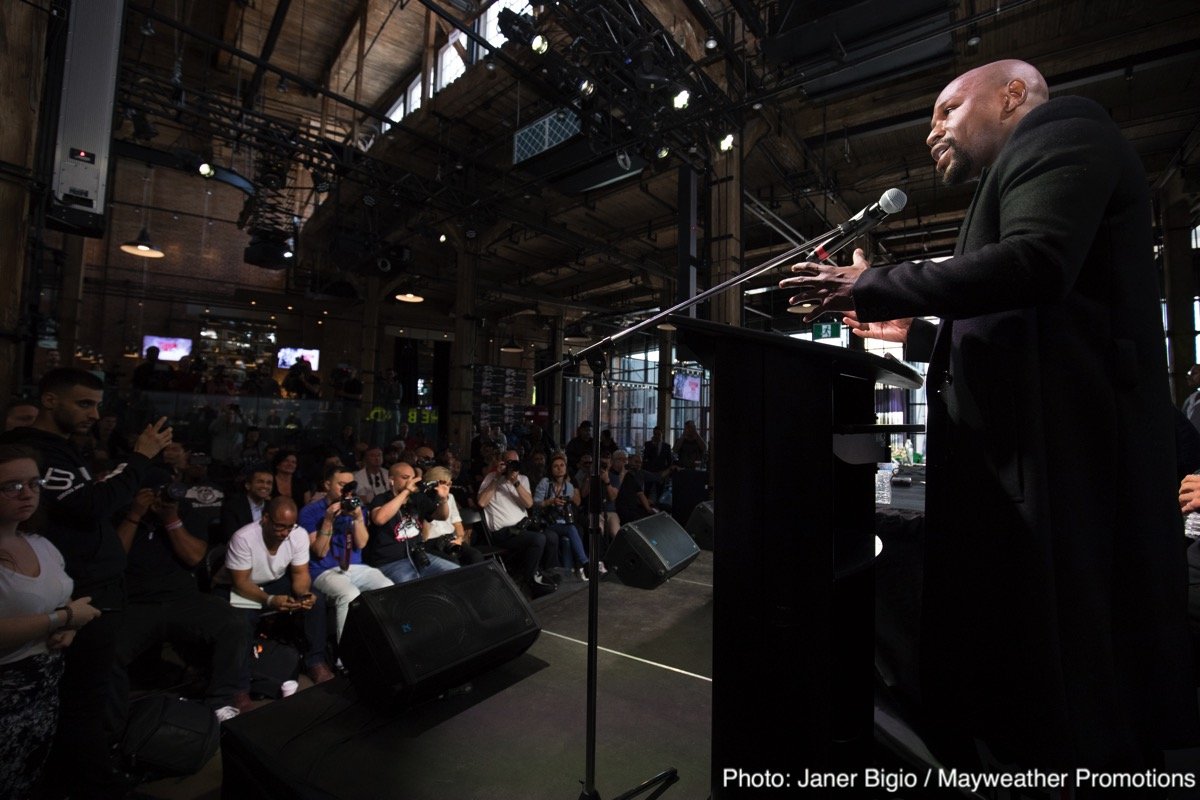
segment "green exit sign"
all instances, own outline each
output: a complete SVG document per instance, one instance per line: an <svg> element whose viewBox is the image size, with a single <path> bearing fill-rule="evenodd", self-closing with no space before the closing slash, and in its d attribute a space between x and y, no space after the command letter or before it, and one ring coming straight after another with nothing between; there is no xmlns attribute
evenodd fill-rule
<svg viewBox="0 0 1200 800"><path fill-rule="evenodd" d="M820 322L813 325L813 339L825 339L840 338L840 332L841 324L837 322Z"/></svg>

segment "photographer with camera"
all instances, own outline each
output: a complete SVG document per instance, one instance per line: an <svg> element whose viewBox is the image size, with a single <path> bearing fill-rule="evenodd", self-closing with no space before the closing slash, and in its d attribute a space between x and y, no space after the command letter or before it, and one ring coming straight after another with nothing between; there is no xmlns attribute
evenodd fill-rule
<svg viewBox="0 0 1200 800"><path fill-rule="evenodd" d="M422 483L415 468L407 462L398 462L389 469L392 490L376 497L370 508L370 538L366 554L367 561L397 584L459 568L457 564L428 551L421 536L423 522L432 519L447 519L449 486L434 481L431 485Z"/></svg>
<svg viewBox="0 0 1200 800"><path fill-rule="evenodd" d="M349 603L363 591L391 586L392 582L381 571L363 563L362 550L369 542L369 533L362 503L356 495L352 472L338 463L326 467L323 487L325 494L304 506L299 513L298 524L308 532L312 557L308 565L314 586L335 608L336 636L340 640L347 616Z"/></svg>
<svg viewBox="0 0 1200 800"><path fill-rule="evenodd" d="M539 482L534 495L534 505L542 514L546 527L545 531L548 536L557 536L568 545L561 551L562 565L575 573L580 580L588 580L587 568L589 561L575 520L576 512L580 505L580 498L567 476L567 461L565 453L556 453L550 459L550 475ZM574 569L575 561L580 565Z"/></svg>
<svg viewBox="0 0 1200 800"><path fill-rule="evenodd" d="M422 527L422 537L425 541L428 550L460 565L465 566L481 563L485 557L479 550L471 546L458 506L451 470L443 466L433 466L423 473L426 483L435 482L440 486L444 486L448 490L447 501L448 515L445 520L435 519L426 521Z"/></svg>
<svg viewBox="0 0 1200 800"><path fill-rule="evenodd" d="M520 577L534 597L551 593L557 589L557 576L540 572L539 565L554 566L557 562L557 536L540 530L532 530L528 511L534 504L527 477L520 473L520 463L516 451L508 450L495 470L488 473L482 480L477 498L487 526L496 545L517 556L520 564Z"/></svg>

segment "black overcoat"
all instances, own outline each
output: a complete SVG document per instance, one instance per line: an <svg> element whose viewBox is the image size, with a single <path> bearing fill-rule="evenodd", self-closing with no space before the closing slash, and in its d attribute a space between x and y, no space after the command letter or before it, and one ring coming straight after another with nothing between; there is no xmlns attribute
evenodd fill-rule
<svg viewBox="0 0 1200 800"><path fill-rule="evenodd" d="M1000 758L1031 766L1116 768L1143 765L1146 752L1185 740L1196 731L1196 699L1189 682L1191 657L1185 628L1186 574L1180 543L1171 412L1148 188L1136 154L1101 107L1083 98L1064 97L1030 110L979 182L951 260L890 265L867 271L853 288L858 315L864 322L935 314L942 319L931 354L928 384L927 530L922 621L921 685L925 706L941 731L951 729L984 739Z"/></svg>

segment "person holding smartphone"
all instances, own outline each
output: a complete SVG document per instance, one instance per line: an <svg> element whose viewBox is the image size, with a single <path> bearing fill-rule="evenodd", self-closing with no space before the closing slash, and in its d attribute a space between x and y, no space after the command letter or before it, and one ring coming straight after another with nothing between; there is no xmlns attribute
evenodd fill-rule
<svg viewBox="0 0 1200 800"><path fill-rule="evenodd" d="M326 657L327 617L324 595L313 591L309 566L309 533L297 524L298 511L295 502L286 497L276 497L267 503L260 521L246 525L236 531L229 542L225 562L231 581L230 604L246 613L251 638L260 615L270 612L280 612L298 617L303 624L306 643L304 657L307 673L315 684L334 678ZM248 662L239 685L243 691L249 692L250 672ZM247 653L252 642L246 641Z"/></svg>

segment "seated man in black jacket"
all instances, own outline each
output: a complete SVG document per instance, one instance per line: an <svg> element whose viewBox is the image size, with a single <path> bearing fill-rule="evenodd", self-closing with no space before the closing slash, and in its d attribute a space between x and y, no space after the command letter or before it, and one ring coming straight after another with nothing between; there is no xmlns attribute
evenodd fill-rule
<svg viewBox="0 0 1200 800"><path fill-rule="evenodd" d="M115 735L123 731L128 691L127 668L132 661L157 643L186 641L199 642L211 648L211 679L206 692L206 702L223 721L250 707L249 693L240 690L239 678L248 657L246 621L220 596L200 592L191 570L203 559L208 546L203 527L184 523L192 517L186 499L178 500L157 487L141 489L117 525L117 534L128 553L126 622L118 641L110 724Z"/></svg>

